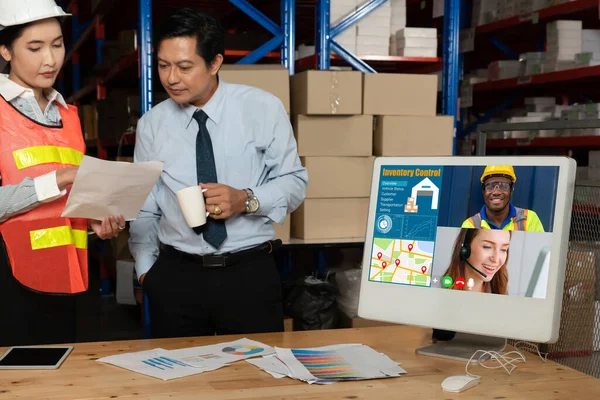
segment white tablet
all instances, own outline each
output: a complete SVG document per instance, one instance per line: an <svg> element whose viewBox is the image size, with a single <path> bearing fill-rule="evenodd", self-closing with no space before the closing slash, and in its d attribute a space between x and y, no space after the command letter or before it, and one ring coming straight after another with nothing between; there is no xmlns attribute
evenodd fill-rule
<svg viewBox="0 0 600 400"><path fill-rule="evenodd" d="M9 348L7 352L0 358L0 369L58 369L74 348L71 346L14 346Z"/></svg>

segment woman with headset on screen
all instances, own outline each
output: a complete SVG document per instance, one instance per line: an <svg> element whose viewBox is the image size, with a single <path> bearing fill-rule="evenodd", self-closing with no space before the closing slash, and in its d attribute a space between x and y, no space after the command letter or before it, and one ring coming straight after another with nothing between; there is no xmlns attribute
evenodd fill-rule
<svg viewBox="0 0 600 400"><path fill-rule="evenodd" d="M76 294L85 292L88 288L87 230L90 226L100 239L114 238L126 226L122 216L106 218L103 222L60 217L85 150L77 109L66 104L61 95L52 88L64 61L65 49L59 18L67 16L54 0L0 0L0 54L7 63L8 75L0 74L0 237L0 346L76 342Z"/></svg>
<svg viewBox="0 0 600 400"><path fill-rule="evenodd" d="M499 294L508 294L508 272L507 268L511 231L497 230L461 228L456 240L451 258L450 264L442 279L449 276L453 282L450 289Z"/></svg>

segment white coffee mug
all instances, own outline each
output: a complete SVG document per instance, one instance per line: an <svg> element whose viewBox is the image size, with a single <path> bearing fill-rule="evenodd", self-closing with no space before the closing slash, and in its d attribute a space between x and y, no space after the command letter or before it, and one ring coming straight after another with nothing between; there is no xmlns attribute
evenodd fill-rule
<svg viewBox="0 0 600 400"><path fill-rule="evenodd" d="M204 225L210 213L206 211L205 201L203 193L207 190L203 189L199 186L193 186L178 191L176 194L179 204L185 219L188 226L192 228Z"/></svg>

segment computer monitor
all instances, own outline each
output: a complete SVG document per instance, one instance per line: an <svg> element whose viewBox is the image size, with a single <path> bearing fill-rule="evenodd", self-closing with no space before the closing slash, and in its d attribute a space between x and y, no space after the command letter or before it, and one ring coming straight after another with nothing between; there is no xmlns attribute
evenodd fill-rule
<svg viewBox="0 0 600 400"><path fill-rule="evenodd" d="M420 326L458 333L457 339L419 350L420 353L468 360L475 349L482 349L489 337L489 346L503 345L506 339L551 343L558 339L560 317L576 165L573 159L562 157L523 157L380 157L375 159L370 199L358 312L359 316L368 319Z"/></svg>

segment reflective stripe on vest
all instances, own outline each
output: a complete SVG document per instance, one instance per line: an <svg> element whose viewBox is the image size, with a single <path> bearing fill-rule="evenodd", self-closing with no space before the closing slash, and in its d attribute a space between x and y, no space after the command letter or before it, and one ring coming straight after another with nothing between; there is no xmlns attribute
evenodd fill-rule
<svg viewBox="0 0 600 400"><path fill-rule="evenodd" d="M62 226L59 227L37 230L30 232L31 244L32 250L37 250L69 245L75 245L76 248L81 249L87 249L88 241L87 231L73 229L69 226Z"/></svg>
<svg viewBox="0 0 600 400"><path fill-rule="evenodd" d="M515 207L516 211L516 215L513 219L513 230L519 230L526 231L528 210L523 208ZM477 213L469 219L474 228L479 229L481 228L482 220L480 213Z"/></svg>
<svg viewBox="0 0 600 400"><path fill-rule="evenodd" d="M67 165L80 165L81 161L83 157L83 153L71 148L54 146L35 146L21 149L13 152L14 159L18 169L20 170L26 168L43 164L56 163Z"/></svg>

